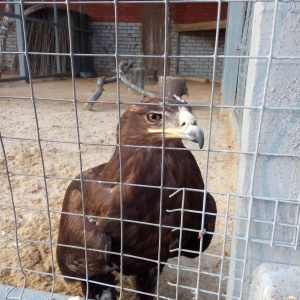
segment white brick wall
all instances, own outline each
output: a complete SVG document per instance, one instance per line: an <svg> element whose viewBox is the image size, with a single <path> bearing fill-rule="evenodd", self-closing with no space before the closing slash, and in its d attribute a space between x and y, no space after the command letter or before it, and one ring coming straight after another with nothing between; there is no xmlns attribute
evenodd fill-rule
<svg viewBox="0 0 300 300"><path fill-rule="evenodd" d="M15 27L15 24L13 24L11 28L11 30L7 38L6 43L6 51L11 52L17 52L17 39ZM14 58L16 54L5 54L5 69L8 70L12 70L12 64L14 60Z"/></svg>
<svg viewBox="0 0 300 300"><path fill-rule="evenodd" d="M97 22L89 24L93 34L90 35L90 53L95 54L109 54L113 57L94 57L94 69L97 75L105 75L114 73L116 68L115 58L113 56L115 53L115 29L114 31L115 24L112 22ZM141 23L119 23L118 38L118 50L119 54L124 55L128 54L135 55L142 54L142 42ZM135 66L137 67L141 64L141 59L131 58L136 60ZM126 57L121 58L126 60Z"/></svg>
<svg viewBox="0 0 300 300"><path fill-rule="evenodd" d="M179 38L179 55L213 55L214 51L215 37L215 31L203 31L181 32ZM213 64L213 58L201 58L191 57L189 58L180 58L178 61L178 75L197 77L204 78L212 78ZM218 54L224 54L225 31L220 31L219 38L218 50ZM222 75L223 60L218 60L216 63L216 78L220 79ZM176 34L174 31L171 37L172 52L175 56L176 38ZM176 60L172 58L170 66L170 73L175 75L176 71Z"/></svg>
<svg viewBox="0 0 300 300"><path fill-rule="evenodd" d="M95 73L98 75L110 75L115 74L116 65L115 64L115 35L114 28L115 24L112 22L95 22L89 24L92 33L89 38L90 54L110 54L106 57L95 56L93 60ZM196 31L194 32L184 32L180 33L179 46L179 54L184 55L212 55L214 50L215 31ZM126 54L135 55L142 55L142 36L141 23L119 23L118 41L119 47L119 54L124 55L123 59L126 59ZM212 78L213 59L207 58L198 58L192 57L190 58L180 58L178 61L178 75L189 76L204 78ZM17 51L17 43L15 25L9 35L7 41L7 51ZM171 47L171 53L176 55L176 33L172 31L170 43ZM221 30L219 40L219 54L223 54L224 48L225 32ZM6 54L6 68L11 69L15 54ZM216 67L216 78L221 78L223 62L219 60ZM170 75L176 74L176 59L170 59ZM134 58L136 62L136 67L142 66L142 59Z"/></svg>
<svg viewBox="0 0 300 300"><path fill-rule="evenodd" d="M215 39L215 31L196 31L194 32L184 32L180 33L179 46L179 54L184 55L213 55ZM93 32L91 39L91 53L98 54L109 54L113 55L115 52L115 43L114 22L110 23L89 23ZM119 53L124 55L129 54L133 55L138 54L142 54L142 33L140 23L119 23L119 34L118 38L119 44ZM178 74L180 75L204 78L212 78L213 59L207 58L193 58L181 58L178 62ZM111 74L115 69L115 57L96 57L94 60L94 67L97 74ZM176 37L176 33L172 31L170 44L172 54L176 54L177 41ZM220 32L218 49L220 54L223 54L224 50L225 31ZM223 62L220 59L216 64L216 78L221 78ZM176 59L170 59L170 75L176 74ZM136 66L140 65L142 60L138 59Z"/></svg>

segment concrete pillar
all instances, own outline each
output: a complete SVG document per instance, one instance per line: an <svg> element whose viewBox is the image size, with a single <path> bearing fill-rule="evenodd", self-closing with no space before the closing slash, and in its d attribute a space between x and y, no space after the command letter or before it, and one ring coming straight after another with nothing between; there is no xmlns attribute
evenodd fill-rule
<svg viewBox="0 0 300 300"><path fill-rule="evenodd" d="M241 2L229 2L228 5L227 21L224 54L227 56L234 56L239 55L239 47L242 40L243 21L245 13L245 3ZM222 98L222 105L234 105L234 102L236 94L237 81L239 60L238 58L225 58L223 65L223 71Z"/></svg>
<svg viewBox="0 0 300 300"><path fill-rule="evenodd" d="M274 277L274 284L272 288L278 284L278 276L282 278L280 290L282 297L277 299L286 299L284 294L292 291L290 283L296 281L288 276L298 276L297 281L300 282L300 242L299 238L300 206L299 192L300 186L300 87L300 32L299 28L300 8L300 2L278 2L274 31L274 42L272 35L275 3L259 2L254 4L254 15L250 51L250 56L254 57L271 55L269 59L249 59L245 102L246 106L260 107L257 109L244 109L241 142L241 151L252 152L254 154L240 154L237 194L246 195L236 199L235 204L234 216L241 218L234 220L230 267L227 294L229 299L234 296L243 299L271 299L272 295L267 291ZM294 267L299 270L292 273L282 271L282 263L288 268ZM269 282L256 293L257 282ZM291 57L298 56L293 59L284 58L276 60L277 56ZM259 273L261 278L256 278Z"/></svg>
<svg viewBox="0 0 300 300"><path fill-rule="evenodd" d="M16 18L16 24L17 42L18 52L23 52L18 55L19 61L19 75L22 77L24 77L28 75L27 67L25 59L24 51L24 39L22 22L21 18ZM21 11L20 4L15 4L15 14L21 15Z"/></svg>

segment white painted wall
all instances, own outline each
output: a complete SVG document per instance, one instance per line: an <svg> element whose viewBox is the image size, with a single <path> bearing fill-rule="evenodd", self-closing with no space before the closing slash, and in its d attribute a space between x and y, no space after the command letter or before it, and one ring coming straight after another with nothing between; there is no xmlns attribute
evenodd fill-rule
<svg viewBox="0 0 300 300"><path fill-rule="evenodd" d="M274 108L300 108L300 59L275 59L275 56L300 56L300 2L279 2L276 17L275 35L270 69L268 75L268 59L250 59L249 63L245 101L245 106L257 106L262 107L262 120L260 109L244 110L241 141L241 150L255 152L257 148L259 153L275 153L284 156L254 155L240 154L240 161L237 188L237 193L248 196L236 199L234 215L247 218L246 220L234 220L233 235L239 237L232 239L231 257L243 261L231 261L230 268L230 278L243 278L243 289L240 281L232 279L228 281L227 295L241 297L241 299L252 299L253 291L251 284L255 279L253 274L257 274L257 270L263 262L274 263L281 263L300 267L300 244L297 249L280 245L271 246L273 222L280 223L275 225L274 238L275 244L295 245L297 231L289 225L299 224L300 202L299 198L300 180L300 110L279 110ZM261 2L254 4L254 15L250 56L264 56L270 54L273 18L275 4ZM285 200L295 199L299 201L290 204L280 201L281 197ZM265 95L263 88L267 84ZM243 274L244 264L245 260L245 273ZM250 240L247 247L246 240ZM261 120L261 129L259 126Z"/></svg>

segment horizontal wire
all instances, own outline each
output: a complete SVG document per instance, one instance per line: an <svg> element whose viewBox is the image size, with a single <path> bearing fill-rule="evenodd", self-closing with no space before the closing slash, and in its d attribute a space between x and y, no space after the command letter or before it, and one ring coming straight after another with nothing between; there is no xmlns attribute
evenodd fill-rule
<svg viewBox="0 0 300 300"><path fill-rule="evenodd" d="M292 248L300 246L295 242L288 242L272 241L272 239L252 238L246 235L244 236L237 236L229 234L224 235L219 233L213 232L206 232L214 236L218 236L230 239L233 239L241 241L258 243L259 244L267 244L271 246L280 246L288 248ZM69 245L61 244L54 242L50 244L49 242L27 239L18 238L19 243L30 243L34 244L63 246L76 249L83 250L85 249L89 251L108 253L116 255L120 255L120 252L111 252L111 251L95 249ZM182 248L182 251L193 254L196 254L204 256L220 257L220 255L214 255L206 253L199 253L199 251L196 251ZM144 258L144 257L125 255L125 256L138 259L157 263L157 261ZM0 239L10 241L15 241L15 238L2 236ZM233 261L245 261L240 259L229 257L225 259ZM188 228L182 228L182 230L189 231L197 232L197 230L193 230ZM162 225L162 228L170 229L173 227ZM175 248L170 250L171 253L179 250ZM145 224L148 225L155 225L151 224Z"/></svg>
<svg viewBox="0 0 300 300"><path fill-rule="evenodd" d="M186 190L194 192L198 192L202 193L206 191L212 194L226 196L242 198L248 198L252 197L249 194L231 193L222 192L209 189L196 189L186 188ZM260 200L275 201L279 201L283 203L299 204L299 198L286 198L267 196L257 195L253 195L253 198ZM8 174L18 176L25 176L32 177L43 178L44 175L32 174L25 173L13 172L0 171L0 174ZM54 179L70 181L80 181L80 178L64 177L44 174L47 179ZM128 186L142 187L149 188L160 189L160 186L156 186L139 184L135 184L126 182L122 182L123 185ZM83 179L84 182L92 182L102 184L120 184L120 182L110 181L91 180ZM177 192L178 188L170 187L166 187L162 187L167 190L172 190Z"/></svg>
<svg viewBox="0 0 300 300"><path fill-rule="evenodd" d="M167 57L168 59L179 58L210 58L211 60L215 59L263 59L267 60L271 57L268 55L238 55L210 54L212 55L206 54L207 55L184 54L178 55L168 54ZM115 53L75 53L71 55L75 57L77 56L82 57L106 57L115 58ZM125 59L132 58L164 58L164 55L156 55L134 54L123 54L121 53L117 55L121 58L127 58ZM51 52L39 52L29 51L28 54L31 55L59 56L65 56L69 57L71 53L67 52L63 53ZM276 55L272 54L272 59L277 60L300 60L300 56L294 55L286 56L288 55ZM0 51L0 53L7 54L24 54L24 51Z"/></svg>
<svg viewBox="0 0 300 300"><path fill-rule="evenodd" d="M233 105L213 104L214 105L206 104L198 104L192 103L195 99L189 99L191 102L186 105L193 108L217 108L240 109L259 110L262 108L258 106ZM119 102L122 105L140 105L140 106L144 105L149 106L154 105L150 103L145 103L126 101L119 101L121 102L113 101L97 100L94 104L101 104L118 105ZM269 107L267 106L263 109L267 111L269 110L272 111L286 111L284 110L293 111L300 111L300 107ZM73 103L75 102L72 99L68 100L60 98L42 98L36 97L34 101L47 101ZM27 100L31 100L31 97L22 96L0 95L0 98L6 99ZM76 100L76 102L81 103L89 103L89 100ZM178 104L168 104L168 106L178 106Z"/></svg>
<svg viewBox="0 0 300 300"><path fill-rule="evenodd" d="M55 211L57 210L50 210L35 208L31 208L15 205L15 209L23 209L35 211L40 211L61 214L77 216L94 219L93 218L108 220L121 221L121 218L106 217L91 215L76 214L74 213ZM245 236L237 236L226 233L222 233L212 232L207 231L207 235L208 234L225 238L232 238L240 240L248 240L253 242L266 244L270 244L269 240L258 239ZM195 230L190 228L169 226L161 224L161 227L166 229L179 230L183 230L189 232L199 232L199 230ZM123 222L159 227L159 224L132 220L123 218ZM214 214L206 212L207 215L215 215L218 217L226 217L230 219L241 220L248 221L247 217L229 216L224 215L220 214ZM291 228L298 228L298 225L288 224L279 222L275 222L275 226L283 226ZM19 239L20 242L35 242L39 244L50 244L46 242L26 239ZM273 222L261 220L252 219L251 222L257 222L269 224L273 224ZM277 242L275 244L279 245L283 245L291 247L295 244L293 243L289 243ZM202 214L204 212L189 210L184 210L189 212ZM12 208L10 205L1 204L2 207ZM192 253L199 253L196 251L184 250L184 251ZM13 238L6 237L2 237L2 239L13 240ZM171 249L170 252L174 252L178 250L177 248L175 249ZM83 249L82 247L78 247L74 246L74 248ZM92 250L91 248L87 250Z"/></svg>
<svg viewBox="0 0 300 300"><path fill-rule="evenodd" d="M27 137L27 138L22 137L18 137L6 135L2 135L2 138L5 139L15 140L32 141L36 142L38 141L46 143L70 144L77 145L77 142L75 141L58 140L46 139L41 138L39 139ZM112 147L120 146L122 147L148 149L162 149L162 146L148 146L138 145L116 144L108 144L94 143L81 141L80 144L82 145L89 146ZM252 155L256 155L256 153L251 151L229 150L224 150L210 148L208 152L217 153L235 154ZM257 154L261 156L280 157L284 157L299 158L300 154L275 153L269 152L262 152L258 151ZM182 151L186 151L205 152L208 150L204 148L203 149L191 148L183 148L165 147L165 149L169 150ZM94 182L99 182L98 180ZM117 182L112 182L115 183Z"/></svg>
<svg viewBox="0 0 300 300"><path fill-rule="evenodd" d="M298 198L293 198L289 199L285 198L268 196L254 195L253 198L259 200L274 201L272 202L278 201L282 203L296 204L297 206L300 202ZM231 193L216 191L208 189L207 192L214 195L218 195L235 197L240 198L250 198L251 196L249 194ZM18 176L26 176L30 177L43 178L43 175L30 174L24 173L10 172L8 173L4 171L0 171L0 174L8 174ZM49 175L44 175L48 179L53 179L73 181L74 180L80 181L80 179L64 177L55 176ZM132 186L150 188L160 189L160 186L156 186L136 184L124 182L122 184L126 186ZM92 182L104 184L120 184L120 182L101 181L95 180L82 180L85 182ZM189 191L198 192L202 193L206 190L196 189L189 189ZM176 188L170 187L164 187L164 189L169 190L177 190ZM220 214L221 217L225 215Z"/></svg>
<svg viewBox="0 0 300 300"><path fill-rule="evenodd" d="M99 4L97 5L105 4L109 4L114 5L114 1L102 0L99 3L99 0L69 0L67 1L71 4ZM165 2L162 0L123 0L118 2L118 5L127 4L151 4L153 3L162 4ZM217 3L220 1L218 0L168 0L169 5L170 4L175 3ZM244 1L246 0L222 0L222 3L238 3L242 2L257 3L272 3L275 1L273 0L250 0ZM45 1L43 0L42 3L45 4L65 4L66 2L65 0L57 1L59 0L53 1ZM21 3L28 4L34 4L41 3L41 0L37 1L27 1L25 0ZM288 3L293 3L296 1L294 0L282 0L279 2ZM10 3L9 0L2 0L2 3Z"/></svg>

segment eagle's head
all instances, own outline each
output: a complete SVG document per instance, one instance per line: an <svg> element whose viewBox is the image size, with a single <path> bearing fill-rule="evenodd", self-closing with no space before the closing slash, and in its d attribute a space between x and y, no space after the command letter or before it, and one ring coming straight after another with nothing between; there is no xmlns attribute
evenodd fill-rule
<svg viewBox="0 0 300 300"><path fill-rule="evenodd" d="M166 146L177 147L182 144L181 140L184 139L198 143L201 150L204 144L204 134L202 129L198 127L196 119L191 113L191 109L186 101L178 97L166 98L164 104L162 98L157 96L158 97L149 97L144 99L138 104L133 105L124 112L120 120L121 134L121 143L128 145L161 146L163 135ZM119 140L119 127L118 125L117 136L117 140Z"/></svg>

